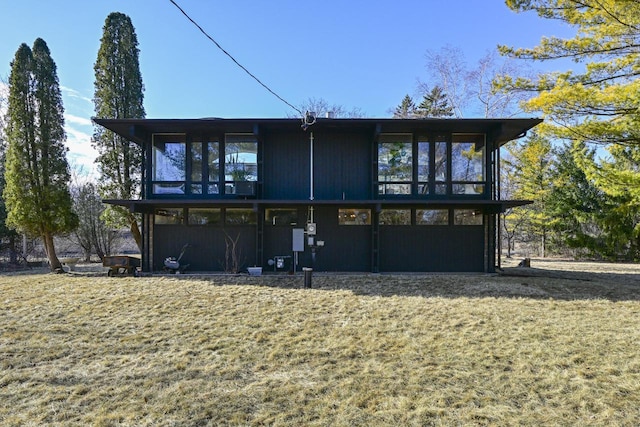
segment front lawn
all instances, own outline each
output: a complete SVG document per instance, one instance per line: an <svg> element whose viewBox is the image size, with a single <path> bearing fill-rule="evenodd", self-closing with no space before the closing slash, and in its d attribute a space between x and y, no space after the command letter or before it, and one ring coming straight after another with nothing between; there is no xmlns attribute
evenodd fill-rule
<svg viewBox="0 0 640 427"><path fill-rule="evenodd" d="M312 289L304 289L302 276L242 276L115 278L76 275L26 274L0 276L0 402L0 425L270 425L293 426L416 425L639 425L640 417L640 285L632 279L615 282L615 277L594 275L576 280L544 277L505 277L482 275L314 275Z"/></svg>

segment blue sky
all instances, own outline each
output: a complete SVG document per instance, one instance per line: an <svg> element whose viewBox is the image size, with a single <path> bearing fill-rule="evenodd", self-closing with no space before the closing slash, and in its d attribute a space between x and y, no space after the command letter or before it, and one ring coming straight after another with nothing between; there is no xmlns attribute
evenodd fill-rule
<svg viewBox="0 0 640 427"><path fill-rule="evenodd" d="M414 94L419 80L426 80L425 52L448 45L461 48L470 64L500 44L522 47L536 45L542 36L567 36L570 29L539 18L533 13L517 14L508 9L502 0L401 0L304 2L285 0L176 0L178 4L243 65L288 102L298 106L309 98L321 98L349 109L358 108L368 117L388 117L390 109L398 105L405 94ZM148 118L251 117L286 117L294 112L250 78L208 40L167 0L22 0L18 2L0 1L0 74L6 81L16 49L24 42L31 46L38 36L46 40L58 69L58 75L63 92L70 159L75 163L90 167L94 156L90 145L94 67L105 18L111 12L118 11L130 15L139 39L141 72L145 86L145 106Z"/></svg>

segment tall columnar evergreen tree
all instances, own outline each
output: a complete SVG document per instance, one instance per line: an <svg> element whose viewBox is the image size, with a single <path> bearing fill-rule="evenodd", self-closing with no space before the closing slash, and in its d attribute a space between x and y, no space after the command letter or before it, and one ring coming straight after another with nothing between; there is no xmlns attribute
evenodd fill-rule
<svg viewBox="0 0 640 427"><path fill-rule="evenodd" d="M6 118L5 114L8 102L8 93L4 91L5 87L5 83L4 79L0 79L0 196L5 186L5 163L7 146L6 135ZM7 239L7 245L2 248L8 248L9 254L10 262L14 264L17 260L16 242L17 233L12 229L7 226L6 221L7 213L4 199L0 197L0 240Z"/></svg>
<svg viewBox="0 0 640 427"><path fill-rule="evenodd" d="M72 203L68 187L70 176L66 155L63 108L56 67L44 40L37 38L31 50L25 43L20 46L11 65L10 85L7 121L6 183L3 194L7 207L7 224L25 234L42 237L52 271L62 268L54 247L54 235L68 232L77 226L78 220L72 209Z"/></svg>
<svg viewBox="0 0 640 427"><path fill-rule="evenodd" d="M94 102L96 116L100 118L145 118L145 111L143 105L143 85L139 65L139 53L137 37L130 18L125 14L114 12L107 17L103 29L103 34L95 65ZM99 154L96 160L100 174L100 190L103 197L113 199L134 199L139 197L140 193L143 156L141 148L108 130L98 126L94 130L93 143ZM120 207L109 206L106 214L112 224L128 225L137 244L141 247L142 241L138 220L134 214Z"/></svg>

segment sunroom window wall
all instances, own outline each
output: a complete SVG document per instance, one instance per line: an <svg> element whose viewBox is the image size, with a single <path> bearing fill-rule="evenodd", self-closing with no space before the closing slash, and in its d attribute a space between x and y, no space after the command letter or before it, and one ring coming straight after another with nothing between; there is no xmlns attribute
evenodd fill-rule
<svg viewBox="0 0 640 427"><path fill-rule="evenodd" d="M215 197L227 195L238 196L255 196L256 186L258 179L257 157L258 143L253 135L228 135L220 141L218 137L205 137L196 135L174 134L153 134L151 153L151 195L158 197L190 196L195 197Z"/></svg>
<svg viewBox="0 0 640 427"><path fill-rule="evenodd" d="M455 196L484 196L486 186L485 134L434 134L430 136L415 136L408 134L396 135L382 134L378 143L378 168L377 182L379 198L393 198L411 195L415 197L436 198Z"/></svg>

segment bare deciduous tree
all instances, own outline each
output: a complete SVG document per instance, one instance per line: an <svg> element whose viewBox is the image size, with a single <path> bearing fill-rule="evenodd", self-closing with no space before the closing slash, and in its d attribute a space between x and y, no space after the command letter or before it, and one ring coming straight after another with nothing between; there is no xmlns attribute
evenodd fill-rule
<svg viewBox="0 0 640 427"><path fill-rule="evenodd" d="M425 55L426 67L428 71L427 80L419 84L422 93L426 94L435 86L441 87L446 96L455 116L459 118L466 116L483 117L487 118L496 117L512 117L522 112L519 106L520 102L527 98L528 94L521 92L505 92L498 89L494 83L495 78L504 75L528 75L529 71L525 64L520 63L516 64L513 60L502 58L495 52L488 52L474 65L469 65L461 49L448 45L438 50L428 50Z"/></svg>
<svg viewBox="0 0 640 427"><path fill-rule="evenodd" d="M348 118L362 118L366 116L359 107L355 107L348 111L344 106L337 104L331 104L323 98L316 98L310 97L298 106L299 111L303 111L314 112L317 117ZM292 113L287 116L291 118L298 117L298 113Z"/></svg>

